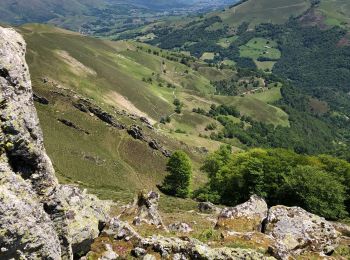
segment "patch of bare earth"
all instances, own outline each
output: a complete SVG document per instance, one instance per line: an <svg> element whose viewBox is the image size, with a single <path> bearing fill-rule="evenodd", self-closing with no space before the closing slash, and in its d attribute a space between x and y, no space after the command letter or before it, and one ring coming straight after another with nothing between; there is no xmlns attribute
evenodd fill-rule
<svg viewBox="0 0 350 260"><path fill-rule="evenodd" d="M322 13L316 10L312 9L311 9L308 11L299 19L303 26L316 26L323 30L327 29L328 27L324 22L325 18Z"/></svg>
<svg viewBox="0 0 350 260"><path fill-rule="evenodd" d="M310 106L311 112L315 113L316 114L324 114L328 112L329 111L329 107L327 102L322 101L315 98L310 98L309 104Z"/></svg>
<svg viewBox="0 0 350 260"><path fill-rule="evenodd" d="M77 60L73 57L67 52L63 50L56 50L55 52L69 67L72 73L73 72L75 75L80 76L95 76L97 73L92 69L86 66L79 61Z"/></svg>
<svg viewBox="0 0 350 260"><path fill-rule="evenodd" d="M124 110L132 114L134 114L140 117L146 117L152 123L150 124L154 124L157 122L148 115L140 110L131 102L125 97L114 91L112 91L105 95L106 102L112 105L115 105Z"/></svg>
<svg viewBox="0 0 350 260"><path fill-rule="evenodd" d="M349 32L346 36L341 39L340 40L337 44L337 48L338 47L350 46L350 35Z"/></svg>

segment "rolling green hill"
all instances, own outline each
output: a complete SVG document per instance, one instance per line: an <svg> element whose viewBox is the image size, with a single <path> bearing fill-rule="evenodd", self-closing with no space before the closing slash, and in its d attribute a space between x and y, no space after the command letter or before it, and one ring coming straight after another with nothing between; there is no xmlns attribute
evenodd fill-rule
<svg viewBox="0 0 350 260"><path fill-rule="evenodd" d="M266 22L273 23L283 23L288 20L292 16L297 16L301 14L307 10L311 5L311 1L307 0L248 0L239 5L229 8L222 12L212 14L217 15L222 19L224 24L234 25L238 25L244 22L249 22L251 26Z"/></svg>

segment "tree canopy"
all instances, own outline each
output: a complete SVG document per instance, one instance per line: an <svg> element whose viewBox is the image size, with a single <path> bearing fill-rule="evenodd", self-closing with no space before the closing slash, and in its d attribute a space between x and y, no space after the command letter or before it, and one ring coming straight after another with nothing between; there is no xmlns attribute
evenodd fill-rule
<svg viewBox="0 0 350 260"><path fill-rule="evenodd" d="M300 155L288 150L280 149L252 149L248 151L231 154L227 147L223 146L216 152L208 156L202 168L208 174L209 183L206 187L195 192L197 198L203 200L211 200L212 202L233 205L247 201L252 194L256 194L266 199L267 203L271 206L280 204L290 206L299 206L311 212L330 219L338 219L347 216L350 211L349 203L350 195L350 164L343 160L324 155L320 156L310 156Z"/></svg>
<svg viewBox="0 0 350 260"><path fill-rule="evenodd" d="M162 185L162 190L167 194L179 197L184 198L188 197L190 193L190 186L192 175L192 169L191 162L188 156L185 152L181 151L176 151L170 158L167 164L167 170L169 174L165 179Z"/></svg>

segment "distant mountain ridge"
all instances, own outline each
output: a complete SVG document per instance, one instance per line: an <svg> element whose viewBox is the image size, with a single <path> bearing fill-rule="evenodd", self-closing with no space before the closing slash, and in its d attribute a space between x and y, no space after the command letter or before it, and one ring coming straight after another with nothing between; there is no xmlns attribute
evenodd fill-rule
<svg viewBox="0 0 350 260"><path fill-rule="evenodd" d="M34 22L41 23L46 23L53 19L62 18L66 18L72 16L90 16L94 19L96 10L108 10L113 13L121 11L116 9L121 5L131 5L130 9L140 7L149 9L153 11L170 11L175 8L187 8L196 5L196 10L198 9L216 6L224 6L236 1L234 0L221 0L217 1L209 0L193 0L189 1L179 0L172 1L156 0L151 1L139 0L128 0L124 1L116 0L2 0L0 3L0 22L4 22L12 24L21 24ZM126 12L125 15L129 15Z"/></svg>

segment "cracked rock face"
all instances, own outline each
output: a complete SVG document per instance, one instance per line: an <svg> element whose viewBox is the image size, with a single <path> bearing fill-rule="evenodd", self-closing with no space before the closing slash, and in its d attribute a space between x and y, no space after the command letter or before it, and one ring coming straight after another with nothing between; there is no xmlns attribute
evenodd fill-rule
<svg viewBox="0 0 350 260"><path fill-rule="evenodd" d="M100 222L105 220L108 206L100 202L93 196L85 194L75 187L59 185L51 162L44 148L42 132L33 102L33 95L28 67L25 61L26 42L15 30L0 27L0 217L0 259L22 258L31 259L72 259L74 253L79 253L89 249L89 243L100 234L98 228Z"/></svg>
<svg viewBox="0 0 350 260"><path fill-rule="evenodd" d="M60 242L53 223L39 202L39 198L33 191L28 183L19 176L10 171L0 173L0 213L1 217L0 222L0 244L1 250L0 255L0 259L20 259L20 257L26 257L29 259L43 259L48 258L59 259L61 256L61 251Z"/></svg>
<svg viewBox="0 0 350 260"><path fill-rule="evenodd" d="M274 249L276 257L283 259L289 259L290 255L298 255L304 252L315 252L325 254L332 252L337 245L338 241L338 234L333 225L323 218L308 212L301 208L295 207L277 206L270 208L267 221L265 234L272 236L276 240L277 244L276 248Z"/></svg>
<svg viewBox="0 0 350 260"><path fill-rule="evenodd" d="M0 134L0 206L0 234L0 247L6 248L0 254L0 258L25 256L30 259L50 257L56 259L66 254L70 255L69 249L65 248L68 252L63 253L60 244L59 238L64 232L57 232L55 224L45 211L43 205L52 191L58 184L51 162L47 155L43 146L43 138L39 123L33 103L30 76L25 60L25 51L26 45L22 37L13 30L0 27L0 101L1 105L0 110L1 127Z"/></svg>

